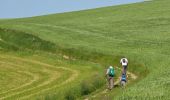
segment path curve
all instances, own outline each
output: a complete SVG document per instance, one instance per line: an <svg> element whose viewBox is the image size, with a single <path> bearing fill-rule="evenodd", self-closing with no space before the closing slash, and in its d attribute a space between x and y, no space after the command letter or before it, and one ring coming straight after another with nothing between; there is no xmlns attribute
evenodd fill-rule
<svg viewBox="0 0 170 100"><path fill-rule="evenodd" d="M138 77L138 76L131 72L127 71L127 75L130 77L131 77L132 80L136 80ZM102 95L107 93L108 89L106 89L98 93L91 96L93 98L98 97L96 96ZM118 78L114 83L114 85L116 85L120 83L120 79ZM121 68L117 67L116 66L117 69L122 70ZM87 100L88 100L88 98L84 99Z"/></svg>
<svg viewBox="0 0 170 100"><path fill-rule="evenodd" d="M36 64L43 66L54 68L66 70L72 72L72 75L66 80L59 84L53 86L49 88L42 89L41 91L31 94L21 97L19 98L22 99L29 98L29 97L40 93L41 92L46 91L53 88L66 84L69 82L73 81L73 79L74 81L76 77L78 77L79 72L76 70L70 68L62 67L56 67L56 66L45 63L38 61L27 59L18 57L10 56L0 56L2 58L10 58L22 61L31 63ZM24 91L20 91L22 92L11 94L13 95L9 95L1 98L0 99L5 99L9 97L11 97L15 95L17 95L23 92L24 92ZM24 90L27 91L29 90Z"/></svg>
<svg viewBox="0 0 170 100"><path fill-rule="evenodd" d="M31 76L33 76L33 79L29 82L20 86L20 87L13 88L3 92L0 92L0 95L7 93L10 91L12 91L23 87L27 86L31 84L37 80L38 80L38 77L37 76L32 74L33 73L22 71L19 72L24 72ZM4 63L8 65L11 65L17 67L23 67L15 64L9 63L8 63L1 61L0 62L0 63Z"/></svg>

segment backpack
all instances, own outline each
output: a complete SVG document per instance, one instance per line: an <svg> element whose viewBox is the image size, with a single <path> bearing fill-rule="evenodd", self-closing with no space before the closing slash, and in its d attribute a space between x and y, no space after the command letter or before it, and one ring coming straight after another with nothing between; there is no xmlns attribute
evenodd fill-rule
<svg viewBox="0 0 170 100"><path fill-rule="evenodd" d="M113 68L109 68L109 75L110 77L114 77L114 75L115 73Z"/></svg>

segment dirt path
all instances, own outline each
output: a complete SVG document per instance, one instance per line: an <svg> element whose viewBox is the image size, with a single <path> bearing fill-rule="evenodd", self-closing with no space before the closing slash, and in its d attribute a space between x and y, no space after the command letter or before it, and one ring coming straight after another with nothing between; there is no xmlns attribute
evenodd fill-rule
<svg viewBox="0 0 170 100"><path fill-rule="evenodd" d="M127 70L127 75L131 77L131 79L136 80L138 76L128 71ZM116 66L117 69L122 70L121 68L117 67Z"/></svg>
<svg viewBox="0 0 170 100"><path fill-rule="evenodd" d="M92 98L96 98L97 96L106 94L108 91L108 89L106 89L98 93L91 96ZM132 80L136 80L138 77L138 76L128 71L127 72L128 78L129 76ZM118 85L120 82L119 77L114 83L114 85ZM121 68L117 67L115 68L121 70L123 70ZM85 100L89 100L87 97Z"/></svg>

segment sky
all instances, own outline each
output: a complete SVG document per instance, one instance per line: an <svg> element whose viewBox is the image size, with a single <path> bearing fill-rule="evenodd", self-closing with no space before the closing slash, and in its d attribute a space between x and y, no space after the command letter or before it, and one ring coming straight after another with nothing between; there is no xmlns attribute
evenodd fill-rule
<svg viewBox="0 0 170 100"><path fill-rule="evenodd" d="M143 0L0 0L0 18L19 18L28 17L44 15L57 13L61 13L66 12L75 11L89 9L102 7L115 5L126 4L138 2L145 1Z"/></svg>

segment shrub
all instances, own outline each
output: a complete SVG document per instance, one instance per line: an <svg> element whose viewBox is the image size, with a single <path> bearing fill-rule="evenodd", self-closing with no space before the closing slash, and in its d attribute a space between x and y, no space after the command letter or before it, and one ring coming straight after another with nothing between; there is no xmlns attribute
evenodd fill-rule
<svg viewBox="0 0 170 100"><path fill-rule="evenodd" d="M80 84L81 88L81 93L82 97L83 95L87 95L91 93L92 92L93 92L99 88L103 86L104 82L104 78L100 75L98 74L96 74L92 76L92 78L82 81L81 86Z"/></svg>

